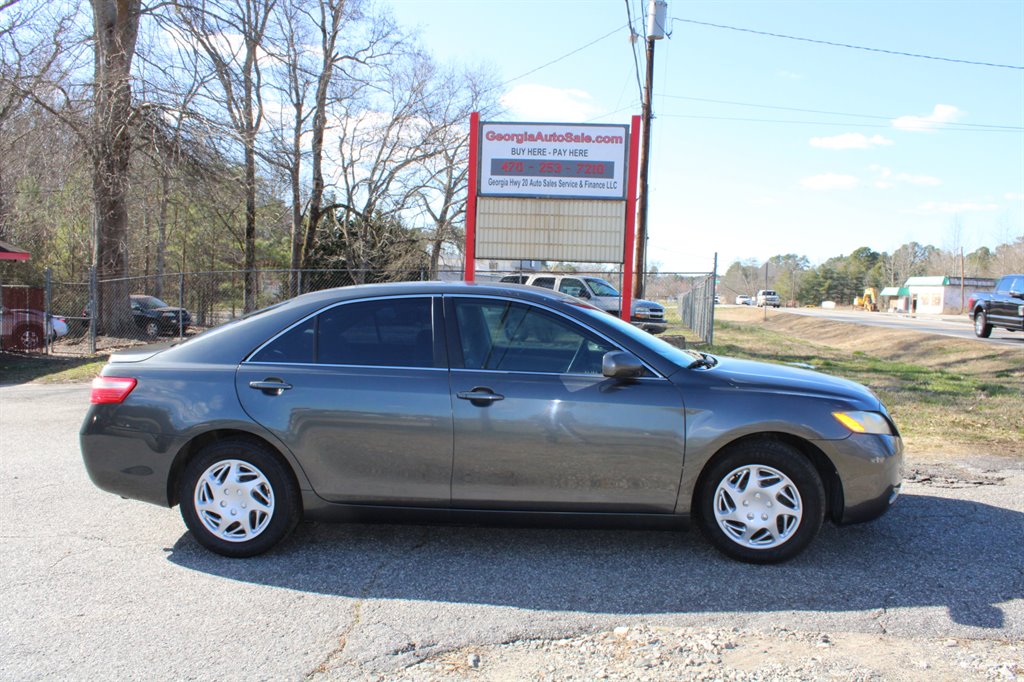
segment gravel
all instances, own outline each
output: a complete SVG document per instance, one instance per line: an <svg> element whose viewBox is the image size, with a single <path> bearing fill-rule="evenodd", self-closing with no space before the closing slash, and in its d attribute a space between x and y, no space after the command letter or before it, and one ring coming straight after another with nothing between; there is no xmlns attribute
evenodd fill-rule
<svg viewBox="0 0 1024 682"><path fill-rule="evenodd" d="M519 640L497 645L454 651L428 658L386 679L409 682L432 680L662 680L727 680L741 682L768 680L1011 680L1024 679L1024 645L1018 641L893 638L879 635L807 632L778 628L767 631L741 629L637 627L620 626L609 631L551 640Z"/></svg>

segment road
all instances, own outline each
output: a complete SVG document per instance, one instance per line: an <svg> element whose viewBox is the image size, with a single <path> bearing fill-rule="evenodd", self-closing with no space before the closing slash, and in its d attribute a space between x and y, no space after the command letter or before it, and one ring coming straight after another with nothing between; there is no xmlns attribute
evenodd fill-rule
<svg viewBox="0 0 1024 682"><path fill-rule="evenodd" d="M993 459L907 482L904 496L884 518L869 524L838 529L828 525L807 553L785 566L760 567L740 564L717 555L695 532L490 528L445 526L301 525L293 537L268 555L246 560L230 560L204 551L186 531L178 512L103 493L88 481L78 452L77 432L86 409L89 387L27 385L0 389L0 679L389 679L419 660L464 646L563 637L621 626L712 627L872 634L886 639L939 637L1010 642L1024 638L1024 474L1018 460Z"/></svg>
<svg viewBox="0 0 1024 682"><path fill-rule="evenodd" d="M975 341L979 343L1024 348L1024 333L1008 331L1000 328L994 329L989 339L982 339L975 336L971 322L966 316L934 315L919 315L913 316L876 312L867 312L849 309L831 310L817 308L784 308L784 312L838 321L886 328L917 331Z"/></svg>

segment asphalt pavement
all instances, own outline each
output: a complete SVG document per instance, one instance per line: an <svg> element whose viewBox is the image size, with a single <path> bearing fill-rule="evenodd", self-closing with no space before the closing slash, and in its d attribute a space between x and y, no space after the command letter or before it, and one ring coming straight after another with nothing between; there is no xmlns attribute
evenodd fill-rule
<svg viewBox="0 0 1024 682"><path fill-rule="evenodd" d="M1024 478L1019 459L968 460L957 475L916 475L889 514L869 524L838 529L828 524L808 551L787 565L762 567L739 564L716 554L696 532L365 525L301 525L290 539L266 556L243 560L226 559L203 550L187 532L177 511L122 499L94 488L83 469L76 437L89 397L87 385L27 385L0 390L0 679L220 679L384 678L427 656L461 647L535 638L555 638L631 625L686 627L707 626L887 634L894 636L1022 640L1024 633Z"/></svg>
<svg viewBox="0 0 1024 682"><path fill-rule="evenodd" d="M863 325L884 328L915 331L975 341L980 344L985 344L1024 348L1024 333L1012 332L1002 328L994 328L990 337L986 339L977 337L974 333L972 322L966 315L908 314L868 311L848 309L798 308L784 308L783 312ZM770 314L778 311L773 309Z"/></svg>

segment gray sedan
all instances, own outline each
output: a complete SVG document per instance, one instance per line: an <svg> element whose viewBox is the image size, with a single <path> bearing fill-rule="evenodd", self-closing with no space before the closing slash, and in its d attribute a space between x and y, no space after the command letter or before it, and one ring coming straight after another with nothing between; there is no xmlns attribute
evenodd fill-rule
<svg viewBox="0 0 1024 682"><path fill-rule="evenodd" d="M120 495L165 506L179 505L186 525L202 545L227 556L252 556L281 542L301 519L395 518L406 521L485 520L635 522L679 528L693 520L718 549L739 560L768 563L790 559L809 545L825 519L841 524L869 520L884 513L900 492L903 442L879 398L857 383L808 371L681 350L572 297L522 286L412 283L343 288L306 294L174 345L116 353L93 384L91 407L81 430L81 446L87 470L97 486Z"/></svg>

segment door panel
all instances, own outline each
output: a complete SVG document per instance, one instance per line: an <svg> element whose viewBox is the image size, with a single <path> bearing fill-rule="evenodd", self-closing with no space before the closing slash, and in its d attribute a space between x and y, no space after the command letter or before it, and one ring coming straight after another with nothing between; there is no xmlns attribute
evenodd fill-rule
<svg viewBox="0 0 1024 682"><path fill-rule="evenodd" d="M396 297L348 303L333 307L299 323L261 348L236 373L236 388L243 407L253 419L271 431L291 449L319 496L335 502L397 505L448 506L452 465L452 414L442 326L433 324L433 318L441 319L440 305L425 297Z"/></svg>
<svg viewBox="0 0 1024 682"><path fill-rule="evenodd" d="M446 298L446 316L452 361L451 383L455 436L452 491L453 507L563 511L673 512L683 464L686 423L680 394L671 383L654 375L629 382L607 379L600 374L602 354L619 348L573 321L536 306L501 299Z"/></svg>
<svg viewBox="0 0 1024 682"><path fill-rule="evenodd" d="M454 398L455 450L452 496L453 507L582 511L673 512L683 465L684 443L684 415L680 394L667 380L647 379L626 383L600 377L452 370L452 394L485 387L503 399L484 403Z"/></svg>

